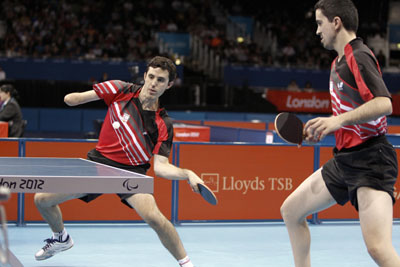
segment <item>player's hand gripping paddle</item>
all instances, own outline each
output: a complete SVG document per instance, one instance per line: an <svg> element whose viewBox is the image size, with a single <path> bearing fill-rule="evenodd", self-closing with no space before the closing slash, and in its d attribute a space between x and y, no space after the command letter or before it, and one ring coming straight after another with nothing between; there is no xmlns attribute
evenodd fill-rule
<svg viewBox="0 0 400 267"><path fill-rule="evenodd" d="M207 185L201 184L199 182L198 187L199 191L202 197L209 203L213 205L216 205L218 202L217 198L211 190L211 189L206 186Z"/></svg>
<svg viewBox="0 0 400 267"><path fill-rule="evenodd" d="M274 126L275 124L275 129L280 138L287 142L287 143L301 145L304 138L303 133L303 124L301 120L295 115L291 113L284 112L279 114L278 114L275 119Z"/></svg>

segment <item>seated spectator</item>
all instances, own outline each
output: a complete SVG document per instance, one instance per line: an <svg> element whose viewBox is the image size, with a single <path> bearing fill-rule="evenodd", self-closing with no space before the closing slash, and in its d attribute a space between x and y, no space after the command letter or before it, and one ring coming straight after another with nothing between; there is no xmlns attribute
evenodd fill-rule
<svg viewBox="0 0 400 267"><path fill-rule="evenodd" d="M313 92L315 91L313 87L312 88L312 83L310 81L306 81L304 88L304 92Z"/></svg>
<svg viewBox="0 0 400 267"><path fill-rule="evenodd" d="M0 81L5 80L6 80L6 74L4 70L0 67Z"/></svg>
<svg viewBox="0 0 400 267"><path fill-rule="evenodd" d="M291 81L287 87L287 90L291 92L301 92L301 90L298 85L296 81L295 80L291 80Z"/></svg>
<svg viewBox="0 0 400 267"><path fill-rule="evenodd" d="M14 87L10 84L5 84L0 87L0 102L2 102L0 109L0 121L8 122L9 126L8 137L21 137L23 134L24 122L22 117L22 113L19 105L16 99L18 95L18 93Z"/></svg>

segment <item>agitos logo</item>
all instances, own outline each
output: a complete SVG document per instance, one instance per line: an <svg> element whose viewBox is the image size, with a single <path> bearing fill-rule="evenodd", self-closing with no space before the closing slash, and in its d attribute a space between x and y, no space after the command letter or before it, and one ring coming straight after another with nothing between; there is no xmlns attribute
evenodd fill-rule
<svg viewBox="0 0 400 267"><path fill-rule="evenodd" d="M133 186L129 184L130 180L131 179L126 179L123 183L123 187L127 189L129 191L131 191L138 188L140 186L137 184Z"/></svg>

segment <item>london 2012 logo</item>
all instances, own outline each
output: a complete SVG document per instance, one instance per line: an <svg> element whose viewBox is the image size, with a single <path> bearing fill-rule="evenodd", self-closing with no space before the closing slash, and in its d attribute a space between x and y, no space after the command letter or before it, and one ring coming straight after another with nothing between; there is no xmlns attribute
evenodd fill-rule
<svg viewBox="0 0 400 267"><path fill-rule="evenodd" d="M134 185L131 185L130 183L130 179L126 179L123 183L123 187L127 189L129 191L131 191L136 189L140 186L138 184Z"/></svg>

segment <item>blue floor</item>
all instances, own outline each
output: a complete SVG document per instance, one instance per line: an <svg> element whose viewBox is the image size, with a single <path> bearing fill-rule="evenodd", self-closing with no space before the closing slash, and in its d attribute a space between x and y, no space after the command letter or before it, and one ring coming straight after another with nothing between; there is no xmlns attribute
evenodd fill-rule
<svg viewBox="0 0 400 267"><path fill-rule="evenodd" d="M51 236L48 226L42 224L19 227L8 225L8 231L11 251L17 256L24 266L78 267L89 266L106 266L165 267L178 265L171 255L163 248L156 235L147 225L137 224L121 225L67 224L66 228L74 240L75 244L73 248L45 261L39 262L34 259L34 253L43 246L42 240ZM188 224L177 226L177 230L181 237L188 253L196 267L285 267L294 266L288 237L285 226L279 223L271 224ZM360 227L357 222L340 224L324 223L320 225L311 225L312 243L312 265L328 267L368 267L376 266L367 253L363 243ZM393 227L393 242L396 248L400 253L400 223L395 223Z"/></svg>

